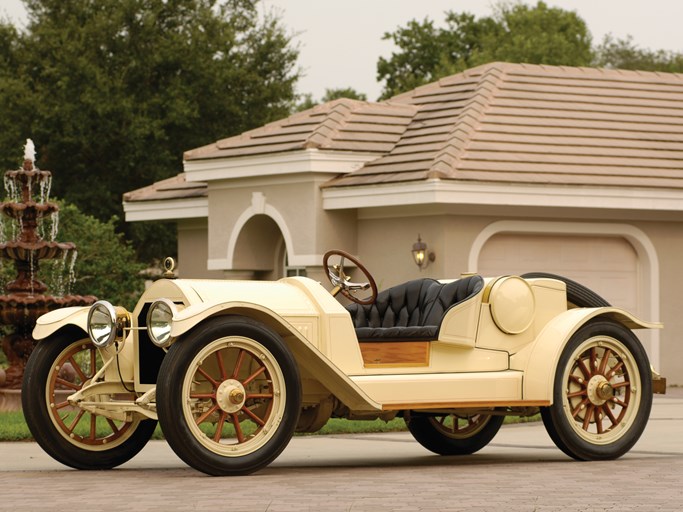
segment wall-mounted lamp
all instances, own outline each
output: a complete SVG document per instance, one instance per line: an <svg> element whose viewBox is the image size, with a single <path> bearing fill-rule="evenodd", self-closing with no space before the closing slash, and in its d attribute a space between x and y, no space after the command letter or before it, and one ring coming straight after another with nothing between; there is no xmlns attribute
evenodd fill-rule
<svg viewBox="0 0 683 512"><path fill-rule="evenodd" d="M429 263L435 261L435 252L427 252L427 244L422 241L419 234L418 239L416 243L413 244L412 251L413 258L416 264L421 270L427 267Z"/></svg>

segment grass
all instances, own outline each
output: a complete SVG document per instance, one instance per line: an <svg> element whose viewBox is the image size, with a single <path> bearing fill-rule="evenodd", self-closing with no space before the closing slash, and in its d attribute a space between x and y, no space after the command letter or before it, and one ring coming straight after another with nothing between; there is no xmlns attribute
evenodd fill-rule
<svg viewBox="0 0 683 512"><path fill-rule="evenodd" d="M332 419L319 431L312 435L319 435L391 432L407 431L403 418L396 418L386 423L380 419L369 421L358 421L339 419ZM24 418L23 412L0 412L0 441L31 441L32 437ZM517 423L535 421L539 421L540 415L529 417L506 417L505 423ZM98 418L97 429L104 435L111 432L103 418ZM158 425L152 439L163 439L163 433ZM79 425L76 430L80 435L87 435L86 425Z"/></svg>
<svg viewBox="0 0 683 512"><path fill-rule="evenodd" d="M31 439L31 435L25 422L23 414L20 412L4 412L0 414L0 441L21 441Z"/></svg>
<svg viewBox="0 0 683 512"><path fill-rule="evenodd" d="M11 441L30 441L33 439L21 411L14 411L12 412L4 412L0 413L0 441L4 442ZM111 433L111 429L106 424L106 420L98 416L97 425L98 434L105 435ZM86 422L83 422L74 429L76 434L87 436L88 432ZM152 439L163 439L163 435L158 425Z"/></svg>

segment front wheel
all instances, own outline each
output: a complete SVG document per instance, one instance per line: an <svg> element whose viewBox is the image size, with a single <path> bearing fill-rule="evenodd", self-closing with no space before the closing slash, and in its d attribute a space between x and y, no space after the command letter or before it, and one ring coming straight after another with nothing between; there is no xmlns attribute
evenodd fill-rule
<svg viewBox="0 0 683 512"><path fill-rule="evenodd" d="M547 431L557 446L568 455L579 460L608 460L620 457L636 443L646 426L652 403L651 373L646 353L636 336L628 329L620 324L607 320L596 320L581 327L570 339L561 355L555 375L552 406L541 408L542 418Z"/></svg>
<svg viewBox="0 0 683 512"><path fill-rule="evenodd" d="M228 316L210 319L171 347L161 366L157 386L157 401L159 420L170 446L180 458L195 469L211 475L221 476L249 474L264 467L275 459L289 443L298 422L301 401L300 378L295 359L280 337L264 325L245 317Z"/></svg>
<svg viewBox="0 0 683 512"><path fill-rule="evenodd" d="M67 333L53 336L38 343L30 357L25 370L22 392L22 407L26 422L32 435L45 452L61 463L77 469L93 470L113 468L131 459L145 446L155 430L157 421L136 419L129 422L115 421L70 405L65 397L79 390L92 379L103 364L96 348L88 338L83 338L82 334Z"/></svg>
<svg viewBox="0 0 683 512"><path fill-rule="evenodd" d="M435 453L442 455L468 455L480 450L492 440L504 422L504 417L484 414L468 415L451 414L440 416L411 416L406 422L409 430L413 436L422 446Z"/></svg>

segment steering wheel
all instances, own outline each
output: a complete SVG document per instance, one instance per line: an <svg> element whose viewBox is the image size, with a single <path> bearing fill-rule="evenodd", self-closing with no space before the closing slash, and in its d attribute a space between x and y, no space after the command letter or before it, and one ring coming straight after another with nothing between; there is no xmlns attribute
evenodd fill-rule
<svg viewBox="0 0 683 512"><path fill-rule="evenodd" d="M341 250L332 250L325 253L323 260L323 266L326 274L334 287L331 292L334 297L340 292L343 296L356 303L363 305L368 305L375 302L377 295L377 287L373 278L367 269L353 256ZM350 276L345 275L344 268L345 259L351 261L363 274L367 282L359 283L350 282ZM329 262L330 258L335 256L340 256L339 263L332 265ZM357 296L359 292L370 289L370 296L366 297Z"/></svg>

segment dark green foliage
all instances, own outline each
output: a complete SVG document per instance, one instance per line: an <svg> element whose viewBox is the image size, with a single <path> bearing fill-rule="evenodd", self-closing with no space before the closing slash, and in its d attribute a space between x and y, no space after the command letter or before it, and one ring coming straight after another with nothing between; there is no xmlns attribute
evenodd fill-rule
<svg viewBox="0 0 683 512"><path fill-rule="evenodd" d="M631 36L621 39L616 39L609 33L595 50L594 66L618 69L649 71L659 71L677 73L683 72L683 53L679 52L660 50L655 51L641 48L634 42Z"/></svg>
<svg viewBox="0 0 683 512"><path fill-rule="evenodd" d="M130 240L143 242L135 246L135 251L138 261L147 262L161 262L165 257L170 256L177 258L177 227L175 222L171 221L166 222L156 221L148 222L132 222L125 225L126 238Z"/></svg>
<svg viewBox="0 0 683 512"><path fill-rule="evenodd" d="M144 288L144 281L140 274L144 266L137 262L132 246L124 240L121 234L116 233L116 218L112 217L108 222L102 222L92 216L83 213L73 204L60 203L59 240L74 242L77 246L78 254L75 270L75 282L71 289L71 293L82 295L94 295L115 304L124 306L131 311Z"/></svg>
<svg viewBox="0 0 683 512"><path fill-rule="evenodd" d="M307 93L299 96L299 102L296 104L295 109L296 112L300 112L312 108L320 102L315 101L311 93Z"/></svg>
<svg viewBox="0 0 683 512"><path fill-rule="evenodd" d="M346 98L358 100L363 101L367 101L367 96L363 93L361 93L350 87L340 88L326 89L325 94L322 99L322 103L326 102L341 98Z"/></svg>
<svg viewBox="0 0 683 512"><path fill-rule="evenodd" d="M351 87L344 88L340 88L326 89L324 95L320 101L318 102L314 100L312 94L305 94L301 96L295 110L299 112L305 110L312 108L318 104L341 98L348 98L363 101L367 101L367 95L357 91Z"/></svg>
<svg viewBox="0 0 683 512"><path fill-rule="evenodd" d="M535 6L518 3L502 2L495 5L492 16L477 18L468 13L445 12L446 28L437 28L432 20L426 19L421 22L414 20L393 32L384 34L384 39L392 40L399 50L388 59L381 57L377 64L377 79L385 82L382 98L386 98L472 67L494 61L573 66L589 66L648 71L683 72L683 52L641 49L630 36L617 40L611 35L606 36L600 45L591 48L591 36L585 22L576 12L550 6L539 0Z"/></svg>
<svg viewBox="0 0 683 512"><path fill-rule="evenodd" d="M20 36L14 26L3 24L0 20L0 113L0 160L7 169L18 169L21 163L20 158L23 153L26 120L30 120L30 113L29 109L31 92L28 82L15 75L15 70L20 67Z"/></svg>
<svg viewBox="0 0 683 512"><path fill-rule="evenodd" d="M35 139L39 168L54 171L54 192L102 221L121 215L121 194L182 172L182 152L258 126L287 115L295 99L294 86L298 76L295 65L298 54L277 18L258 14L258 0L67 0L25 0L30 20L24 33L18 33L13 27L0 24L0 104L3 114L0 124L0 163L6 170L18 167L25 137Z"/></svg>
<svg viewBox="0 0 683 512"><path fill-rule="evenodd" d="M585 23L575 12L547 6L544 2L540 1L533 7L520 3L498 3L492 16L477 18L468 13L446 12L446 28L437 28L429 18L421 22L412 19L405 27L384 35L384 39L391 39L400 50L388 59L379 58L377 79L386 81L382 97L386 98L440 78L488 62L499 61L580 66L590 64L592 58L590 34Z"/></svg>

